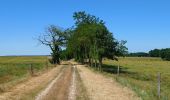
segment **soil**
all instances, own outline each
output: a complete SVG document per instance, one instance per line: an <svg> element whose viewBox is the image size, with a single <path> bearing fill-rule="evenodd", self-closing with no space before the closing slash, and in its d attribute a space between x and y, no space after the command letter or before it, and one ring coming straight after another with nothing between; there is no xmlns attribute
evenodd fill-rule
<svg viewBox="0 0 170 100"><path fill-rule="evenodd" d="M46 92L42 92L45 94L40 95L42 96L35 100L68 100L69 92L70 84L72 77L72 69L73 71L72 67L68 66L60 75L59 77L58 75L57 81L56 79L53 85L52 83L52 87ZM46 90L47 89L43 90L46 91ZM48 90L48 87L47 88Z"/></svg>

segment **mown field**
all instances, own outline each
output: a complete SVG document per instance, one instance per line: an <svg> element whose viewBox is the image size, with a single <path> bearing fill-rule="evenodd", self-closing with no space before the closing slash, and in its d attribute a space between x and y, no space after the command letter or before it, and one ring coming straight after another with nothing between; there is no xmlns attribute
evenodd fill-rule
<svg viewBox="0 0 170 100"><path fill-rule="evenodd" d="M161 74L161 100L170 100L170 61L162 61L161 58L157 58L133 57L127 57L125 58L119 58L119 62L111 60L104 60L104 71L112 74L116 77L116 80L122 84L131 88L144 100L156 100L158 99L157 92L157 75L159 71ZM119 63L120 65L120 73L119 77L116 73L117 73L117 67Z"/></svg>
<svg viewBox="0 0 170 100"><path fill-rule="evenodd" d="M46 70L47 64L47 57L45 56L17 56L13 57L15 56L7 57L7 56L5 57L0 57L0 92L3 92L4 91L12 85L16 84L21 81L22 81L30 76L31 76L30 71L30 64L32 64L33 70L34 73L36 74L44 70L45 68Z"/></svg>

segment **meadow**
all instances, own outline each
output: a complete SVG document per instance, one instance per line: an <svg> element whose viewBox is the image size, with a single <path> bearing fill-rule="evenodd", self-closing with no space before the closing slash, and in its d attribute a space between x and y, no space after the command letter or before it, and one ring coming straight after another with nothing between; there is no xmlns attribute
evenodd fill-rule
<svg viewBox="0 0 170 100"><path fill-rule="evenodd" d="M41 72L46 69L48 62L47 61L47 56L3 56L5 57L0 57L0 92L2 92L6 90L11 86L17 84L17 83L22 81L26 79L31 76L30 69L31 64L32 64L33 70L34 73L36 74Z"/></svg>
<svg viewBox="0 0 170 100"><path fill-rule="evenodd" d="M157 100L159 99L157 94L157 74L160 73L161 73L161 100L169 100L170 98L170 94L169 96L170 90L170 61L164 61L160 58L142 57L128 57L122 58L123 57L119 58L119 61L115 61L106 59L104 61L103 71L107 72L107 74L110 73L109 75L113 75L117 81L123 85L128 87L135 91L143 100ZM121 74L117 75L117 66L120 65L120 73Z"/></svg>

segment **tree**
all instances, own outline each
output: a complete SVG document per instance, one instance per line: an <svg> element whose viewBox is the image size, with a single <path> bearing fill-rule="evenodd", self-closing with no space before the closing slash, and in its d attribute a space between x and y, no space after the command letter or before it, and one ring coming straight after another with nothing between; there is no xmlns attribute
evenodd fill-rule
<svg viewBox="0 0 170 100"><path fill-rule="evenodd" d="M88 14L83 11L84 12L75 12L73 16L73 17L75 21L75 27L72 32L73 33L68 41L67 49L66 50L72 54L73 55L74 55L75 60L80 61L78 62L84 63L85 59L86 61L88 60L90 66L93 66L94 63L96 68L97 64L100 70L102 66L102 61L103 57L106 57L112 59L116 58L114 56L124 53L124 52L126 49L127 48L123 45L127 42L123 41L122 41L120 45L114 37L112 33L110 32L109 31L105 25L104 21L99 19L99 18L92 15ZM117 47L118 45L119 44L119 48ZM96 63L99 62L98 64ZM118 54L118 50L119 52Z"/></svg>
<svg viewBox="0 0 170 100"><path fill-rule="evenodd" d="M160 52L162 50L156 49L149 51L149 55L152 57L160 57L160 55L161 57Z"/></svg>
<svg viewBox="0 0 170 100"><path fill-rule="evenodd" d="M116 55L120 56L124 56L123 57L128 54L128 48L124 45L128 42L127 41L121 40L122 41L118 42L118 44L116 48Z"/></svg>
<svg viewBox="0 0 170 100"><path fill-rule="evenodd" d="M163 60L167 60L170 61L170 48L165 48L167 49L161 49L160 52L161 57Z"/></svg>
<svg viewBox="0 0 170 100"><path fill-rule="evenodd" d="M164 60L166 60L170 61L170 48L167 48L163 49L156 49L149 51L149 55L152 57L160 57Z"/></svg>
<svg viewBox="0 0 170 100"><path fill-rule="evenodd" d="M51 51L52 60L51 63L55 64L57 64L55 63L60 64L60 55L61 47L65 45L66 44L67 32L63 31L59 28L53 25L50 25L47 29L45 33L41 36L40 36L38 40L43 44L47 46L51 49L52 53Z"/></svg>
<svg viewBox="0 0 170 100"><path fill-rule="evenodd" d="M127 49L125 46L126 41L117 42L117 40L113 37L113 33L110 32L106 26L103 20L93 15L87 14L87 13L83 11L84 12L76 12L72 15L75 21L75 25L70 29L63 31L55 26L53 25L48 28L46 34L44 35L39 39L41 43L46 45L49 46L52 52L52 58L53 63L59 63L60 61L60 54L62 59L68 59L75 58L76 61L83 63L88 62L90 66L96 65L94 66L101 70L102 68L102 60L105 56L106 57L110 59L115 59L116 57L115 56L123 55L126 53ZM61 46L66 46L66 50L61 50Z"/></svg>

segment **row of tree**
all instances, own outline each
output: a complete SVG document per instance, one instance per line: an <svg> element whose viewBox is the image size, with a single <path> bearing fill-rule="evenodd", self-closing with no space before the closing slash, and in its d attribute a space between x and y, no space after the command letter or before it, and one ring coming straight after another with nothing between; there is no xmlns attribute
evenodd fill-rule
<svg viewBox="0 0 170 100"><path fill-rule="evenodd" d="M125 56L130 57L149 57L149 54L144 52L137 52L135 53L129 53Z"/></svg>
<svg viewBox="0 0 170 100"><path fill-rule="evenodd" d="M156 49L149 51L149 55L152 57L160 57L164 60L169 60L170 62L170 48L165 48L167 49Z"/></svg>
<svg viewBox="0 0 170 100"><path fill-rule="evenodd" d="M170 48L167 48L163 49L158 49L150 50L149 53L141 52L131 53L129 53L125 56L132 57L160 57L164 60L166 60L170 61Z"/></svg>
<svg viewBox="0 0 170 100"><path fill-rule="evenodd" d="M89 63L90 66L94 66L99 68L100 70L102 66L102 59L105 57L111 59L117 60L116 56L124 56L127 52L127 48L125 47L126 41L119 41L113 37L113 34L109 31L104 22L104 21L97 17L86 13L84 11L82 12L76 12L73 14L74 22L75 20L75 25L69 29L63 30L53 25L49 27L44 35L40 36L39 40L41 43L46 45L50 47L52 52L51 54L52 56L52 63L59 63L61 58L66 60L74 58L77 61L83 63ZM64 47L66 49L61 49Z"/></svg>

